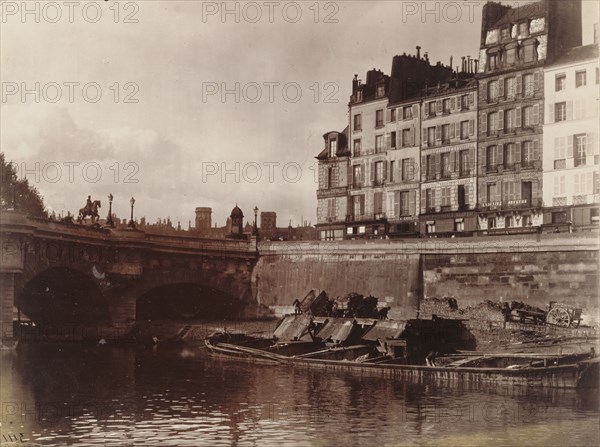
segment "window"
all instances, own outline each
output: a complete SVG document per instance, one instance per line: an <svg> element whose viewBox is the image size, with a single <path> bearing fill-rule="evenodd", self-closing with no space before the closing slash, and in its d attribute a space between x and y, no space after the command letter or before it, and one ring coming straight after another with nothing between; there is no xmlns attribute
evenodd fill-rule
<svg viewBox="0 0 600 447"><path fill-rule="evenodd" d="M396 131L392 131L390 134L390 147L392 148L396 148L397 146L397 135Z"/></svg>
<svg viewBox="0 0 600 447"><path fill-rule="evenodd" d="M509 169L513 169L516 162L516 148L515 144L511 143L504 145L504 158L503 156L504 162L504 168Z"/></svg>
<svg viewBox="0 0 600 447"><path fill-rule="evenodd" d="M505 91L506 99L511 100L515 99L516 95L516 79L515 77L511 77L506 79L505 80Z"/></svg>
<svg viewBox="0 0 600 447"><path fill-rule="evenodd" d="M581 70L583 71L577 71L575 75L576 81L576 88L586 86L586 80L587 82L586 75L586 70Z"/></svg>
<svg viewBox="0 0 600 447"><path fill-rule="evenodd" d="M411 136L411 129L403 129L402 134L402 143L403 147L408 147L412 145Z"/></svg>
<svg viewBox="0 0 600 447"><path fill-rule="evenodd" d="M586 163L586 134L573 135L574 148L573 152L574 156L574 165L575 167L587 164Z"/></svg>
<svg viewBox="0 0 600 447"><path fill-rule="evenodd" d="M565 89L566 87L566 75L564 74L557 74L555 78L555 91L561 91Z"/></svg>
<svg viewBox="0 0 600 447"><path fill-rule="evenodd" d="M494 203L497 199L497 187L496 183L488 183L486 188L487 194L487 199L489 204L490 204Z"/></svg>
<svg viewBox="0 0 600 447"><path fill-rule="evenodd" d="M566 142L566 137L556 137L554 143L554 169L562 169L566 168L566 148L565 150Z"/></svg>
<svg viewBox="0 0 600 447"><path fill-rule="evenodd" d="M506 216L505 219L505 228L509 228L513 226L513 217L511 216Z"/></svg>
<svg viewBox="0 0 600 447"><path fill-rule="evenodd" d="M532 43L530 43L525 45L524 50L524 61L527 63L532 62L536 60L536 56L535 45Z"/></svg>
<svg viewBox="0 0 600 447"><path fill-rule="evenodd" d="M522 167L532 167L534 159L533 142L531 141L526 141L522 143L521 156L521 163Z"/></svg>
<svg viewBox="0 0 600 447"><path fill-rule="evenodd" d="M501 29L501 40L506 40L510 39L511 35L510 34L510 28L508 27L506 27Z"/></svg>
<svg viewBox="0 0 600 447"><path fill-rule="evenodd" d="M376 91L377 97L383 97L385 94L385 86L382 84L381 84L377 86L377 93Z"/></svg>
<svg viewBox="0 0 600 447"><path fill-rule="evenodd" d="M354 165L353 168L353 184L359 188L362 184L362 166L360 165Z"/></svg>
<svg viewBox="0 0 600 447"><path fill-rule="evenodd" d="M435 193L433 189L429 188L427 189L426 190L426 212L431 212L435 211Z"/></svg>
<svg viewBox="0 0 600 447"><path fill-rule="evenodd" d="M511 181L502 182L504 191L503 192L503 201L508 204L515 203L519 198L519 189L520 183Z"/></svg>
<svg viewBox="0 0 600 447"><path fill-rule="evenodd" d="M381 192L374 192L373 197L373 211L377 218L377 215L381 215L383 212L383 193Z"/></svg>
<svg viewBox="0 0 600 447"><path fill-rule="evenodd" d="M390 163L389 181L392 182L394 181L394 174L395 166L395 162L393 159Z"/></svg>
<svg viewBox="0 0 600 447"><path fill-rule="evenodd" d="M555 103L555 122L565 121L566 119L566 102Z"/></svg>
<svg viewBox="0 0 600 447"><path fill-rule="evenodd" d="M527 106L522 109L522 126L525 127L532 127L533 125L533 107L531 106Z"/></svg>
<svg viewBox="0 0 600 447"><path fill-rule="evenodd" d="M360 156L361 154L361 140L359 139L355 139L353 144L354 152L354 156Z"/></svg>
<svg viewBox="0 0 600 447"><path fill-rule="evenodd" d="M435 115L436 113L436 102L434 101L432 101L428 103L428 114L431 115Z"/></svg>
<svg viewBox="0 0 600 447"><path fill-rule="evenodd" d="M330 157L335 157L337 150L337 140L335 139L331 139L330 142L329 147L330 145Z"/></svg>
<svg viewBox="0 0 600 447"><path fill-rule="evenodd" d="M335 199L328 199L327 202L327 217L330 218L334 218L336 217L335 210Z"/></svg>
<svg viewBox="0 0 600 447"><path fill-rule="evenodd" d="M523 92L524 96L528 97L534 95L534 74L527 74L523 76L523 87L524 91Z"/></svg>
<svg viewBox="0 0 600 447"><path fill-rule="evenodd" d="M559 176L555 176L554 179L554 196L558 197L563 196L564 196L566 192L565 182L565 178L564 174Z"/></svg>
<svg viewBox="0 0 600 447"><path fill-rule="evenodd" d="M469 131L469 122L467 121L462 121L460 124L460 138L461 140L468 139Z"/></svg>
<svg viewBox="0 0 600 447"><path fill-rule="evenodd" d="M489 81L487 88L488 102L496 102L498 99L498 81L491 81L490 83Z"/></svg>
<svg viewBox="0 0 600 447"><path fill-rule="evenodd" d="M435 179L436 169L436 159L435 155L427 155L426 159L427 165L427 180L431 180Z"/></svg>
<svg viewBox="0 0 600 447"><path fill-rule="evenodd" d="M429 146L430 147L435 145L435 127L429 127L427 133L427 146Z"/></svg>
<svg viewBox="0 0 600 447"><path fill-rule="evenodd" d="M331 188L334 186L333 167L329 167L327 170L327 188Z"/></svg>
<svg viewBox="0 0 600 447"><path fill-rule="evenodd" d="M488 55L488 64L489 70L495 70L498 66L498 55L496 54L492 54Z"/></svg>
<svg viewBox="0 0 600 447"><path fill-rule="evenodd" d="M376 111L376 127L382 127L384 123L383 122L383 111L384 110L380 109Z"/></svg>
<svg viewBox="0 0 600 447"><path fill-rule="evenodd" d="M450 177L451 173L450 172L450 154L451 153L447 152L441 154L441 176L444 178Z"/></svg>
<svg viewBox="0 0 600 447"><path fill-rule="evenodd" d="M459 232L460 232L464 231L464 219L455 219L454 226L454 231Z"/></svg>
<svg viewBox="0 0 600 447"><path fill-rule="evenodd" d="M413 180L413 174L412 163L411 159L402 159L402 165L401 180L404 181L408 181Z"/></svg>
<svg viewBox="0 0 600 447"><path fill-rule="evenodd" d="M450 139L450 125L448 124L444 124L446 125L442 125L442 142L445 143L449 143Z"/></svg>
<svg viewBox="0 0 600 447"><path fill-rule="evenodd" d="M359 131L362 129L361 126L361 115L359 114L355 114L354 117L354 129L355 131Z"/></svg>
<svg viewBox="0 0 600 447"><path fill-rule="evenodd" d="M516 47L514 48L509 48L506 53L506 60L507 64L511 65L515 64L517 57L517 49Z"/></svg>
<svg viewBox="0 0 600 447"><path fill-rule="evenodd" d="M468 95L462 95L461 98L461 108L464 110L469 108L469 102Z"/></svg>
<svg viewBox="0 0 600 447"><path fill-rule="evenodd" d="M364 195L355 195L357 196L353 196L353 204L354 218L356 218L364 215Z"/></svg>
<svg viewBox="0 0 600 447"><path fill-rule="evenodd" d="M411 119L413 118L412 107L413 106L407 106L403 107L403 118L404 120Z"/></svg>
<svg viewBox="0 0 600 447"><path fill-rule="evenodd" d="M465 176L470 174L469 159L469 150L462 150L459 154L459 175L461 176Z"/></svg>
<svg viewBox="0 0 600 447"><path fill-rule="evenodd" d="M493 112L488 114L488 124L487 128L488 130L488 134L492 134L498 131L499 120L498 113L499 112Z"/></svg>
<svg viewBox="0 0 600 447"><path fill-rule="evenodd" d="M397 109L391 109L390 114L390 121L394 122L396 119Z"/></svg>
<svg viewBox="0 0 600 447"><path fill-rule="evenodd" d="M361 102L363 98L363 94L362 90L357 90L356 95L356 102Z"/></svg>
<svg viewBox="0 0 600 447"><path fill-rule="evenodd" d="M441 188L441 210L444 211L449 211L451 208L451 188L449 187L445 187Z"/></svg>
<svg viewBox="0 0 600 447"><path fill-rule="evenodd" d="M377 135L375 138L375 152L378 153L383 152L384 150L384 139L383 135Z"/></svg>
<svg viewBox="0 0 600 447"><path fill-rule="evenodd" d="M407 191L401 191L400 194L400 215L403 216L408 216L410 215L409 196L409 192Z"/></svg>
<svg viewBox="0 0 600 447"><path fill-rule="evenodd" d="M374 184L375 186L379 186L383 184L383 161L377 161L379 162L375 162L375 173Z"/></svg>
<svg viewBox="0 0 600 447"><path fill-rule="evenodd" d="M496 169L496 168L498 157L497 146L493 145L494 146L489 146L486 151L486 167L487 171L497 170Z"/></svg>
<svg viewBox="0 0 600 447"><path fill-rule="evenodd" d="M509 131L514 129L516 126L516 110L514 109L509 109L504 112L505 116L504 117L504 126L505 130Z"/></svg>
<svg viewBox="0 0 600 447"><path fill-rule="evenodd" d="M496 219L494 218L488 218L488 229L495 229L496 227Z"/></svg>
<svg viewBox="0 0 600 447"><path fill-rule="evenodd" d="M428 222L427 221L425 231L426 229L426 234L430 234L435 233L435 222Z"/></svg>
<svg viewBox="0 0 600 447"><path fill-rule="evenodd" d="M518 25L518 33L519 37L527 37L529 34L529 23L527 22L523 22Z"/></svg>
<svg viewBox="0 0 600 447"><path fill-rule="evenodd" d="M567 221L567 215L566 211L559 211L557 212L552 212L552 222L553 224L562 223L566 223Z"/></svg>
<svg viewBox="0 0 600 447"><path fill-rule="evenodd" d="M450 113L451 108L450 107L450 99L444 99L443 102L443 113L447 114Z"/></svg>

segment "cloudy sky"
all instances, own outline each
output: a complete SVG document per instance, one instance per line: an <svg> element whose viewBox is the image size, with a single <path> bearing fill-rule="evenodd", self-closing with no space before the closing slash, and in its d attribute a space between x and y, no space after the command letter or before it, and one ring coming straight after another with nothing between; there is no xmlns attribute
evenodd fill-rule
<svg viewBox="0 0 600 447"><path fill-rule="evenodd" d="M0 32L2 99L0 104L1 150L42 193L49 208L60 212L79 210L88 194L103 201L104 213L109 192L115 196L114 209L122 218L129 214L129 197L136 197L136 217L144 215L151 221L168 216L186 227L196 206L213 207L213 221L221 226L236 201L250 219L253 207L277 212L279 226L316 220L315 156L323 147L322 133L345 128L347 120L347 105L354 73L363 79L368 69L379 68L389 74L393 55L413 52L418 44L434 63L439 60L447 65L452 54L456 65L462 55L477 57L482 1L459 2L363 1L313 2L216 2L161 0L128 2L27 2L28 13L21 2L1 1L2 17ZM592 18L597 16L597 1L584 1L584 41L591 42Z"/></svg>

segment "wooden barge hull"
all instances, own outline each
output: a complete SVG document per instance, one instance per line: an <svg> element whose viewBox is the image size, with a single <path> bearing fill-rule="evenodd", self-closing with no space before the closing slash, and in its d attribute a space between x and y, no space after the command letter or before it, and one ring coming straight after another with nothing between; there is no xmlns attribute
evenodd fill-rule
<svg viewBox="0 0 600 447"><path fill-rule="evenodd" d="M288 357L268 352L240 347L241 351L230 345L211 344L207 339L206 348L212 354L245 359L254 362L306 369L320 369L340 372L382 377L414 383L428 383L433 382L456 386L477 384L486 385L567 389L586 388L598 388L599 382L600 359L590 359L571 364L543 367L531 367L518 369L469 367L437 367L391 364L379 364L293 357Z"/></svg>

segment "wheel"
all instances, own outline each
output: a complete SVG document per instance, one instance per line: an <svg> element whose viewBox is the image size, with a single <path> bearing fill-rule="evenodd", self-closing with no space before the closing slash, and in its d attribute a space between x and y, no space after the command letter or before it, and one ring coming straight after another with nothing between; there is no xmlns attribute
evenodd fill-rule
<svg viewBox="0 0 600 447"><path fill-rule="evenodd" d="M560 307L552 308L548 313L546 317L546 323L554 325L564 327L569 327L571 322L571 318L567 310Z"/></svg>

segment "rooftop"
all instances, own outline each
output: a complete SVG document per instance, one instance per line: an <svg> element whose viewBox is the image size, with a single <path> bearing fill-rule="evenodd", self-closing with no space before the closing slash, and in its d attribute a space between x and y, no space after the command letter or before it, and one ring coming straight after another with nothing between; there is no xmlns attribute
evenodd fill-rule
<svg viewBox="0 0 600 447"><path fill-rule="evenodd" d="M503 15L488 28L498 28L513 23L517 23L525 20L542 17L545 15L545 2L543 1L529 3L513 8L508 9L504 15Z"/></svg>
<svg viewBox="0 0 600 447"><path fill-rule="evenodd" d="M575 62L593 60L598 60L599 55L599 51L598 44L589 44L589 45L574 47L569 49L555 60L551 65L563 65Z"/></svg>

